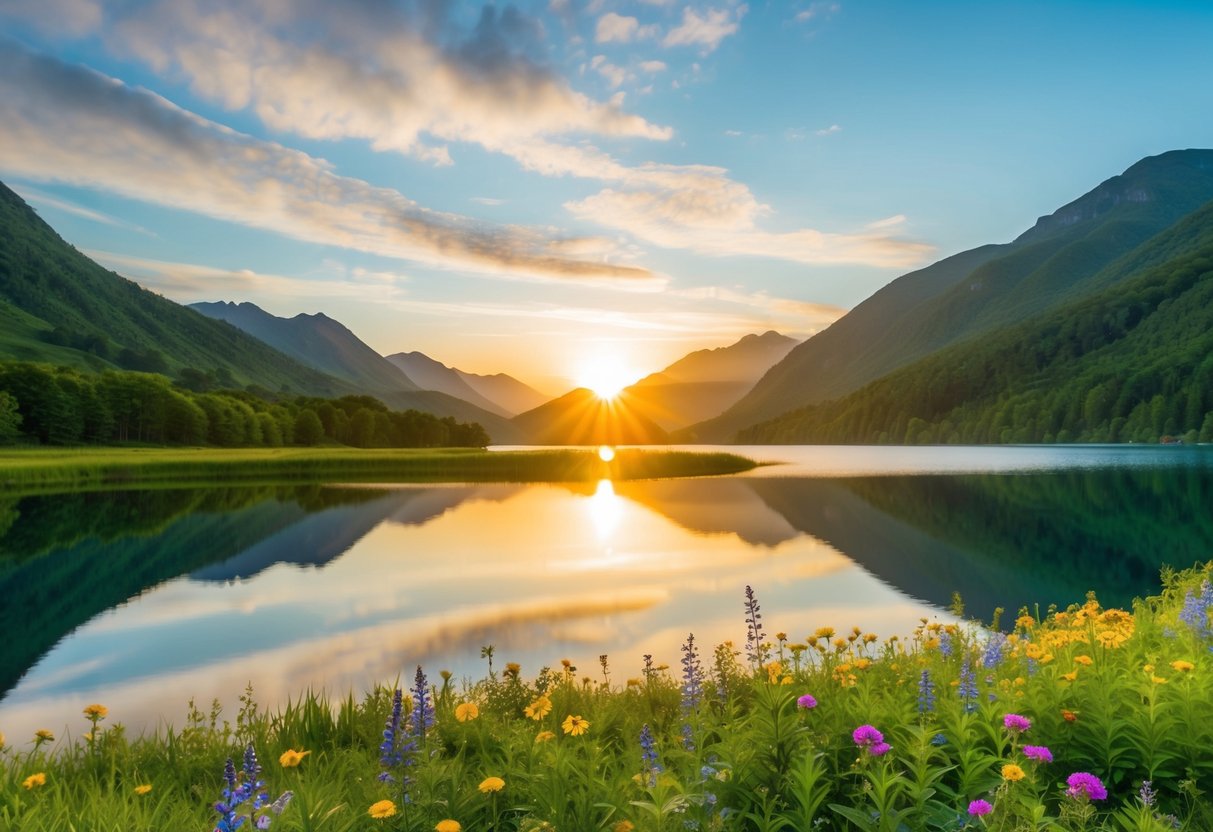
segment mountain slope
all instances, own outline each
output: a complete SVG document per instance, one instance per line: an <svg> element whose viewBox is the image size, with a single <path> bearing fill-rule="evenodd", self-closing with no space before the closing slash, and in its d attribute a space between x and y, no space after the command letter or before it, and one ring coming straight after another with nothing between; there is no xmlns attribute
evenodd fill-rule
<svg viewBox="0 0 1213 832"><path fill-rule="evenodd" d="M551 397L504 373L488 375L474 374L455 369L456 373L474 390L497 405L507 413L514 415L530 410L549 401Z"/></svg>
<svg viewBox="0 0 1213 832"><path fill-rule="evenodd" d="M383 359L412 380L420 389L441 392L474 404L479 407L505 417L515 415L517 411L511 412L479 393L455 370L418 351L397 353L387 356Z"/></svg>
<svg viewBox="0 0 1213 832"><path fill-rule="evenodd" d="M1114 263L1213 198L1213 150L1182 150L1146 158L1038 222L1010 244L975 248L901 277L857 306L854 310L795 349L760 380L749 394L718 418L692 427L685 437L705 441L729 439L741 427L775 417L794 408L844 395L898 368L958 341L1024 320L1125 279L1127 274Z"/></svg>
<svg viewBox="0 0 1213 832"><path fill-rule="evenodd" d="M12 307L21 311L21 331L0 340L0 357L60 363L67 348L80 357L75 361L61 362L98 368L122 366L132 369L153 369L170 373L185 367L222 372L239 385L256 384L268 389L332 397L356 391L338 380L304 365L235 328L167 300L98 265L67 244L15 193L0 183L0 300L8 305L7 317L13 318Z"/></svg>
<svg viewBox="0 0 1213 832"><path fill-rule="evenodd" d="M1213 441L1213 206L1213 201L1127 257L1127 262L1157 263L1092 295L1035 318L950 347L891 374L843 398L803 408L740 432L738 439L753 442L945 442L1156 441L1166 434Z"/></svg>
<svg viewBox="0 0 1213 832"><path fill-rule="evenodd" d="M751 334L728 346L692 352L660 371L647 376L626 389L629 405L637 412L667 430L674 430L720 414L746 394L763 374L782 359L799 342L777 332L769 331L761 335Z"/></svg>
<svg viewBox="0 0 1213 832"><path fill-rule="evenodd" d="M627 394L623 393L611 400L603 400L587 388L578 388L556 399L512 419L511 423L522 435L525 444L560 445L664 444L669 441L666 432L630 406Z"/></svg>
<svg viewBox="0 0 1213 832"><path fill-rule="evenodd" d="M366 390L422 390L339 322L321 313L313 315L301 314L289 319L275 316L250 303L203 302L190 304L190 308L210 318L225 321L301 362Z"/></svg>

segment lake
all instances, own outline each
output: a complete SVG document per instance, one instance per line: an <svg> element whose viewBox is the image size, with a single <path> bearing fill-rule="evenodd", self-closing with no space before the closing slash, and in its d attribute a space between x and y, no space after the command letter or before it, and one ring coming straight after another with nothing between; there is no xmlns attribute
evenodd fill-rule
<svg viewBox="0 0 1213 832"><path fill-rule="evenodd" d="M139 731L167 721L180 725L191 696L204 710L218 697L234 720L236 697L250 682L261 704L279 704L310 688L341 696L412 676L415 665L477 679L488 669L480 649L492 644L496 669L517 661L527 676L568 657L584 676L601 679L600 655L607 655L612 683L639 675L644 653L677 669L680 644L692 630L701 645L744 641L743 591L753 585L769 636L781 630L797 641L821 626L905 635L924 617L948 620L953 593L960 593L968 615L987 621L999 606L1005 623L1024 605L1080 602L1090 588L1110 607L1156 591L1162 566L1186 567L1213 556L1213 447L773 447L729 448L776 465L729 477L597 484L302 485L75 493L0 499L0 729L14 742L38 728L86 730L79 710L91 701L109 705L112 720Z"/></svg>

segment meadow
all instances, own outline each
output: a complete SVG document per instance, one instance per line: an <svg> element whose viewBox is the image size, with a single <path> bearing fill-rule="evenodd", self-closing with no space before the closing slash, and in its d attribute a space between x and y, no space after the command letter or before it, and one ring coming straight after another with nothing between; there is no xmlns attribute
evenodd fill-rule
<svg viewBox="0 0 1213 832"><path fill-rule="evenodd" d="M245 448L80 447L63 449L25 448L0 449L0 492L28 492L172 484L176 486L215 483L271 483L324 479L352 482L453 482L457 481L550 482L590 481L607 478L619 480L735 473L755 467L753 462L735 454L621 450L609 464L591 450L559 449L504 451L458 448L430 449L366 449L345 447Z"/></svg>
<svg viewBox="0 0 1213 832"><path fill-rule="evenodd" d="M218 706L191 706L186 724L131 738L102 702L85 707L72 737L55 737L52 731L0 740L0 828L33 832L233 829L424 832L527 831L818 830L1206 830L1213 827L1213 684L1210 680L1211 608L1210 565L1163 576L1164 591L1125 610L1103 608L1093 596L1064 610L1019 611L1010 633L976 622L959 625L926 621L906 639L825 626L810 634L770 633L754 589L738 600L738 642L706 647L689 634L679 657L645 657L623 668L608 655L588 669L555 659L552 666L525 670L484 645L485 674L477 682L419 666L363 696L333 700L311 691L280 708L260 708L250 688L231 719Z"/></svg>

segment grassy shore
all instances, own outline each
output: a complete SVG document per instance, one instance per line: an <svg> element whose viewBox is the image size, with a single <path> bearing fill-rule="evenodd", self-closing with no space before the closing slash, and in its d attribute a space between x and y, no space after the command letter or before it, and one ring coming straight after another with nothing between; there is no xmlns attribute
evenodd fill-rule
<svg viewBox="0 0 1213 832"><path fill-rule="evenodd" d="M171 483L183 485L223 482L281 482L318 479L369 482L507 481L514 482L565 482L594 480L609 477L620 480L736 473L754 467L754 462L733 454L622 450L611 463L603 463L593 451L570 449L492 452L480 449L360 449L344 447L255 449L200 448L86 448L70 449L0 449L0 492L97 488Z"/></svg>
<svg viewBox="0 0 1213 832"><path fill-rule="evenodd" d="M739 641L705 650L690 637L673 668L649 659L621 670L608 656L589 669L555 659L551 668L523 670L499 655L475 684L409 667L404 692L388 687L337 702L308 694L278 710L259 709L250 690L234 719L196 709L186 725L131 739L120 726L122 714L94 704L80 716L82 740L10 736L0 755L0 828L36 832L113 832L255 828L337 831L682 832L689 830L1003 830L1206 831L1213 828L1213 679L1210 566L1164 577L1165 590L1128 611L1103 609L1095 599L1039 616L1020 613L1009 636L985 627L926 624L907 640L826 627L806 636L767 633L753 592L739 600Z"/></svg>

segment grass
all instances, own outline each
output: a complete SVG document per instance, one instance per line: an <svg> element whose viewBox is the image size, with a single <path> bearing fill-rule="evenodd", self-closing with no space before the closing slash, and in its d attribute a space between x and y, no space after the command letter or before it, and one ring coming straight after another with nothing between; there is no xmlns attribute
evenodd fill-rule
<svg viewBox="0 0 1213 832"><path fill-rule="evenodd" d="M607 477L620 480L734 473L750 469L755 462L727 453L621 450L612 463L603 463L593 451L569 449L546 449L530 451L489 451L478 449L360 449L343 447L254 449L204 448L84 448L64 449L0 449L0 494L6 493L172 483L176 485L241 482L264 483L321 479L370 482L502 481L519 482L562 482L595 480Z"/></svg>
<svg viewBox="0 0 1213 832"><path fill-rule="evenodd" d="M743 641L704 651L689 637L677 671L651 660L620 677L605 655L593 669L556 662L529 677L515 665L494 665L487 645L485 678L460 684L444 672L431 683L418 667L394 717L393 685L335 702L310 693L275 710L261 709L247 690L234 720L192 707L188 724L132 739L99 705L85 710L79 741L11 737L0 755L0 828L36 832L226 829L241 815L278 830L427 832L431 830L678 832L685 830L1001 830L1203 831L1213 828L1213 668L1210 566L1164 576L1164 592L1136 603L1132 612L1103 609L1095 599L1036 617L1021 613L1010 636L980 626L927 624L906 640L827 628L799 638L765 633L756 598L746 592ZM269 805L289 791L291 798L279 814Z"/></svg>

